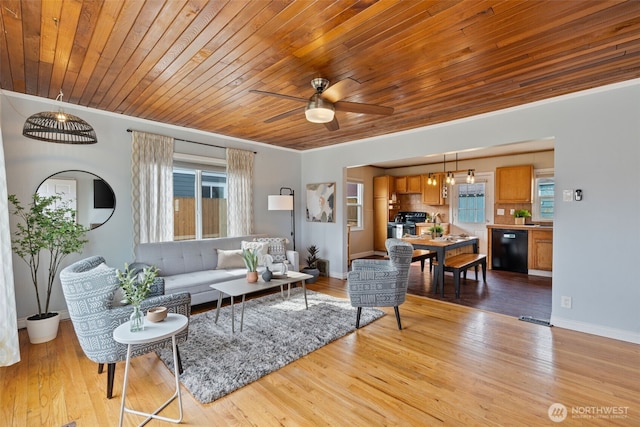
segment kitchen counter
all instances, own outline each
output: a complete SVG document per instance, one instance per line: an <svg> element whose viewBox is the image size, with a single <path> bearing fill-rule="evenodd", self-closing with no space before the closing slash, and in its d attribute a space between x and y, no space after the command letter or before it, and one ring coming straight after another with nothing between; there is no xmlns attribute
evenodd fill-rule
<svg viewBox="0 0 640 427"><path fill-rule="evenodd" d="M489 229L515 229L517 230L522 229L526 230L533 229L553 230L553 225L526 224L525 225L507 224L488 224L486 227Z"/></svg>
<svg viewBox="0 0 640 427"><path fill-rule="evenodd" d="M488 234L488 268L493 269L498 269L523 272L534 275L551 276L552 267L553 225L528 224L524 225L506 224L487 224ZM522 235L518 242L518 235ZM518 267L511 268L511 264Z"/></svg>

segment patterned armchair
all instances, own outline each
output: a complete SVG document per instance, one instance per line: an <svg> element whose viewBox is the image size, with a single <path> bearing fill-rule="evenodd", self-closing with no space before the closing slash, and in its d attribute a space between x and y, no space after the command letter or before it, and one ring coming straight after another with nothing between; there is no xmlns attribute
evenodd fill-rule
<svg viewBox="0 0 640 427"><path fill-rule="evenodd" d="M107 399L113 396L113 383L115 371L115 363L126 360L127 346L116 342L113 338L113 331L121 324L129 320L132 310L131 306L118 306L114 301L114 297L120 288L115 269L106 265L102 257L94 256L74 263L61 271L60 278L64 295L75 332L84 353L91 360L99 364L97 373L102 373L104 364L108 364L107 387ZM164 280L158 276L154 282L150 293L140 306L143 311L151 307L164 306L172 312L190 316L191 305L189 293L164 295ZM171 344L171 337L166 340L132 347L132 357L151 352ZM186 341L188 328L176 335L177 344ZM134 270L135 265L129 267Z"/></svg>
<svg viewBox="0 0 640 427"><path fill-rule="evenodd" d="M361 259L352 261L352 270L348 274L348 292L352 306L357 308L356 328L359 328L360 319L362 307L394 307L398 328L402 329L398 306L405 301L408 284L409 269L414 248L411 244L398 239L389 238L385 243L390 260L381 260Z"/></svg>

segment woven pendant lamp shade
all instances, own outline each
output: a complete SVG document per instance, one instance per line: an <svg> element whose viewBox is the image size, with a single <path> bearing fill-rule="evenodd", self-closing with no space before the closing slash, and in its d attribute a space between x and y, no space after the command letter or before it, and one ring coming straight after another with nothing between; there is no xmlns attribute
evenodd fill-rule
<svg viewBox="0 0 640 427"><path fill-rule="evenodd" d="M60 112L42 112L30 116L26 121L23 128L23 135L33 139L50 142L68 144L93 144L97 142L96 134L94 130L88 123L76 116Z"/></svg>

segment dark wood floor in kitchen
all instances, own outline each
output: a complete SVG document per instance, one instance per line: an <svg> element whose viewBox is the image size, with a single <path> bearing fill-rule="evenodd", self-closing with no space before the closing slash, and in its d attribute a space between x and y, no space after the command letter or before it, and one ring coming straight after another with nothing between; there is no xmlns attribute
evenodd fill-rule
<svg viewBox="0 0 640 427"><path fill-rule="evenodd" d="M538 319L549 320L551 313L551 278L517 273L493 270L487 270L487 282L483 283L481 269L479 268L479 281L475 281L475 272L471 268L467 274L467 280L460 280L460 299L455 299L453 277L450 273L445 273L445 296L441 297L439 291L437 295L433 294L432 279L429 270L427 260L424 273L420 271L420 262L412 262L409 280L408 293L418 295L512 316L530 316Z"/></svg>

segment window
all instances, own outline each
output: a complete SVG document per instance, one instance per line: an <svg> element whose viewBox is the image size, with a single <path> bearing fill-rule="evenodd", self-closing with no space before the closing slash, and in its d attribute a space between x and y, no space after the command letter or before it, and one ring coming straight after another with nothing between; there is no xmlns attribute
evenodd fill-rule
<svg viewBox="0 0 640 427"><path fill-rule="evenodd" d="M534 199L532 217L532 221L552 221L554 214L554 196L555 192L554 173L553 169L541 169L534 172L535 177L534 186L535 184Z"/></svg>
<svg viewBox="0 0 640 427"><path fill-rule="evenodd" d="M363 205L363 184L359 182L347 182L347 204L346 202L347 210L347 225L351 226L351 229L363 227L362 219Z"/></svg>
<svg viewBox="0 0 640 427"><path fill-rule="evenodd" d="M226 173L221 170L205 170L206 166L180 164L173 169L174 191L174 240L184 240L225 237L227 228ZM217 169L215 166L210 169Z"/></svg>
<svg viewBox="0 0 640 427"><path fill-rule="evenodd" d="M457 185L458 197L458 221L462 223L485 223L485 182L478 182L473 184L462 183Z"/></svg>

